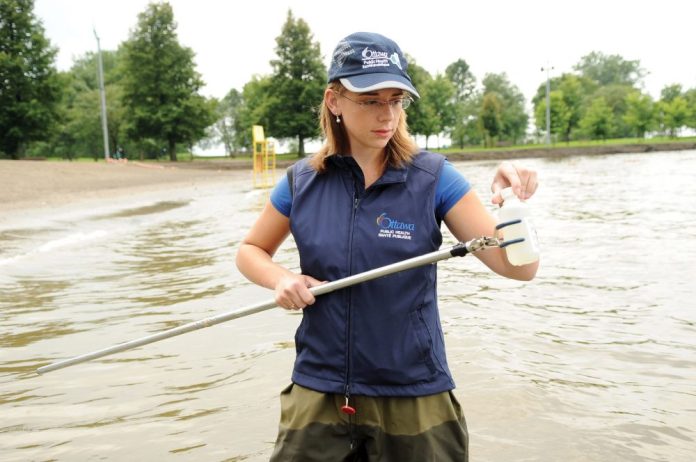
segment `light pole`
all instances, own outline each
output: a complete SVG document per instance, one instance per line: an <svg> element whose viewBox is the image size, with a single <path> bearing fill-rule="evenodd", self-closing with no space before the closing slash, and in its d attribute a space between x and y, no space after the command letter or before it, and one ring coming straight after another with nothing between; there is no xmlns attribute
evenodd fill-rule
<svg viewBox="0 0 696 462"><path fill-rule="evenodd" d="M104 88L103 69L99 38L96 32L96 29L93 29L97 44L98 52L97 56L98 60L98 81L100 90L101 102L101 116L104 147L104 157L107 162L110 157L108 134L108 132L106 102L105 92Z"/></svg>
<svg viewBox="0 0 696 462"><path fill-rule="evenodd" d="M547 65L546 67L542 67L541 70L542 72L546 71L546 144L549 145L551 144L550 119L550 83L549 72L555 67Z"/></svg>

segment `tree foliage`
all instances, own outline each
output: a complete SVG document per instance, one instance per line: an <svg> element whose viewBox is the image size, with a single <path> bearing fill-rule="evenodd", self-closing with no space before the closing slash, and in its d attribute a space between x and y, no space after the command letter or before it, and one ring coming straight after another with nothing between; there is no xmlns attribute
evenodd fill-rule
<svg viewBox="0 0 696 462"><path fill-rule="evenodd" d="M320 45L314 41L308 25L304 20L294 18L292 12L288 11L287 18L280 35L276 39L276 50L277 58L271 61L273 71L267 117L267 133L275 137L292 137L297 138L300 156L305 156L304 139L316 138L319 134L316 109L322 101L327 76L321 56Z"/></svg>
<svg viewBox="0 0 696 462"><path fill-rule="evenodd" d="M486 95L494 93L500 106L500 121L501 125L497 137L503 137L515 143L523 139L526 132L528 121L528 116L525 109L525 101L524 96L517 86L512 84L505 73L497 74L490 73L486 74L482 82L484 87L483 91L484 97L483 103L491 104L490 100L486 103Z"/></svg>
<svg viewBox="0 0 696 462"><path fill-rule="evenodd" d="M454 84L444 75L436 75L433 79L429 81L424 90L425 94L423 98L427 98L427 103L431 106L435 121L433 134L437 135L449 131L450 127L454 126L457 116L455 95L457 91Z"/></svg>
<svg viewBox="0 0 696 462"><path fill-rule="evenodd" d="M96 53L89 52L76 59L70 70L61 74L63 81L63 98L60 105L61 114L58 133L52 140L51 154L70 159L89 156L97 159L103 156L103 138L101 120L101 101L97 76L98 68L98 57ZM110 152L114 152L120 146L129 151L132 145L127 139L125 131L126 122L125 111L122 102L121 71L119 65L122 53L111 51L102 51L104 77Z"/></svg>
<svg viewBox="0 0 696 462"><path fill-rule="evenodd" d="M179 45L173 11L169 3L149 4L147 9L138 16L138 24L125 44L123 94L124 102L128 112L130 137L138 141L152 140L165 143L171 161L177 161L176 143L191 144L205 136L205 130L213 121L213 105L197 92L204 84L194 66L192 49Z"/></svg>
<svg viewBox="0 0 696 462"><path fill-rule="evenodd" d="M471 97L475 91L476 79L467 63L464 59L459 59L447 66L445 70L445 75L454 86L456 91L454 97L458 103L465 101Z"/></svg>
<svg viewBox="0 0 696 462"><path fill-rule="evenodd" d="M624 117L624 121L628 127L632 130L636 137L640 138L644 138L646 133L654 128L654 118L655 106L651 97L635 90L627 96L626 102L627 108Z"/></svg>
<svg viewBox="0 0 696 462"><path fill-rule="evenodd" d="M57 119L57 104L60 99L61 85L53 63L56 51L45 36L43 27L33 13L34 4L33 0L0 0L0 155L6 155L12 158L20 157L28 142L48 139Z"/></svg>
<svg viewBox="0 0 696 462"><path fill-rule="evenodd" d="M564 99L564 93L560 90L550 91L549 98L550 102L549 106L550 110L550 128L551 134L561 137L564 137L572 116L572 109L566 103ZM535 107L535 120L538 127L546 127L546 110L547 104L545 98Z"/></svg>
<svg viewBox="0 0 696 462"><path fill-rule="evenodd" d="M481 107L479 119L479 123L481 130L485 133L486 147L494 146L497 139L503 130L503 104L499 95L495 92L489 92L484 94Z"/></svg>
<svg viewBox="0 0 696 462"><path fill-rule="evenodd" d="M682 95L682 86L679 84L672 84L664 87L661 91L660 95L660 99L665 102L671 102Z"/></svg>
<svg viewBox="0 0 696 462"><path fill-rule="evenodd" d="M155 3L139 15L136 28L117 51L102 51L104 70L110 148L125 147L129 155L157 157L167 153L175 161L178 147L190 145L207 135L207 143L222 143L228 156L251 147L251 126L263 125L267 135L292 141L303 156L305 141L319 136L316 109L320 105L327 78L319 47L306 23L289 12L276 43L271 75L256 75L239 91L232 88L222 100L207 100L198 93L204 83L195 69L192 51L178 43L173 11L168 3ZM56 51L45 37L43 28L33 15L33 0L0 0L0 156L56 155L68 158L79 156L101 157L102 141L96 53L88 53L76 59L70 71L59 73L52 67ZM677 137L684 127L696 128L696 88L686 90L679 84L667 85L655 101L640 89L645 72L638 62L594 51L580 58L573 71L550 79L551 130L555 139L568 140L587 138L649 136L655 131ZM526 141L528 118L523 95L505 74L486 74L480 83L463 57L452 62L442 74L432 75L409 56L409 73L421 96L406 112L411 133L428 138L447 134L455 146L509 144ZM543 81L531 101L538 134L545 130L546 85Z"/></svg>
<svg viewBox="0 0 696 462"><path fill-rule="evenodd" d="M690 117L690 109L686 99L680 95L675 97L670 101L661 100L658 105L658 109L661 113L662 130L668 133L671 138L676 137L680 128L687 125Z"/></svg>
<svg viewBox="0 0 696 462"><path fill-rule="evenodd" d="M434 78L412 60L409 60L409 69L414 85L422 97L407 110L407 120L411 129L412 133L425 136L425 147L428 148L428 140L430 136L442 134L449 130L456 120L456 112L455 97L456 89L453 83L444 75L436 75Z"/></svg>
<svg viewBox="0 0 696 462"><path fill-rule="evenodd" d="M589 107L580 122L580 127L586 135L593 139L599 139L606 140L609 136L613 129L613 122L614 118L611 108L603 97L598 97L591 102Z"/></svg>
<svg viewBox="0 0 696 462"><path fill-rule="evenodd" d="M242 96L237 117L234 124L235 130L235 139L238 145L251 149L252 143L252 129L253 125L260 125L266 127L270 126L268 117L271 112L271 101L270 90L273 84L270 76L255 76L243 87Z"/></svg>
<svg viewBox="0 0 696 462"><path fill-rule="evenodd" d="M476 129L470 121L475 118L476 110L476 105L472 103L476 95L476 79L465 59L459 59L447 66L445 71L445 75L454 86L455 90L453 101L453 122L447 127L446 131L457 146L463 147L465 143L473 141L472 132L472 127Z"/></svg>
<svg viewBox="0 0 696 462"><path fill-rule="evenodd" d="M580 75L588 78L601 86L614 85L626 85L632 87L640 83L645 75L645 70L641 68L639 60L627 60L619 55L607 55L600 52L594 51L584 56L580 59L580 62L573 67Z"/></svg>
<svg viewBox="0 0 696 462"><path fill-rule="evenodd" d="M557 104L561 105L558 115L554 108L554 101L551 102L551 124L556 129L552 131L567 141L585 137L599 137L603 138L636 136L637 133L646 133L639 125L649 127L653 125L647 120L638 121L638 117L644 119L645 115L637 116L638 106L629 106L629 96L640 91L636 88L645 74L638 61L629 61L618 55L607 55L594 51L581 59L574 67L578 74L564 74L551 80L550 84L552 92L557 91L563 96ZM598 109L597 99L602 99L611 112L611 122L602 126L609 132L601 133L589 130L587 126L580 127L580 120L586 116L594 104L593 112ZM544 121L540 117L540 106L545 107L545 86L541 83L532 101L535 108L536 124L540 132L544 129ZM559 123L566 124L565 128L561 128ZM628 110L634 111L629 115ZM590 118L598 115L594 113Z"/></svg>
<svg viewBox="0 0 696 462"><path fill-rule="evenodd" d="M427 89L433 78L424 68L417 64L415 59L407 55L408 71L414 86L419 92L421 98L415 101L407 110L407 120L411 133L415 135L424 135L426 142L426 149L428 146L428 138L431 134L436 133L437 125L436 115L433 106L428 103Z"/></svg>
<svg viewBox="0 0 696 462"><path fill-rule="evenodd" d="M696 88L687 90L684 94L684 97L687 102L687 105L690 111L689 118L688 116L687 126L691 128L696 129Z"/></svg>
<svg viewBox="0 0 696 462"><path fill-rule="evenodd" d="M551 123L552 133L558 136L563 140L567 142L571 140L575 131L577 131L585 106L586 95L594 94L599 85L587 78L568 73L550 80L551 98ZM541 83L532 101L534 107L535 121L539 131L545 131L546 91L546 84ZM557 111L556 105L560 105Z"/></svg>
<svg viewBox="0 0 696 462"><path fill-rule="evenodd" d="M235 135L235 128L239 114L240 108L242 101L242 96L240 92L235 89L231 89L218 105L217 112L218 121L213 126L218 134L218 139L223 145L228 156L232 156L239 152L241 145L237 143Z"/></svg>

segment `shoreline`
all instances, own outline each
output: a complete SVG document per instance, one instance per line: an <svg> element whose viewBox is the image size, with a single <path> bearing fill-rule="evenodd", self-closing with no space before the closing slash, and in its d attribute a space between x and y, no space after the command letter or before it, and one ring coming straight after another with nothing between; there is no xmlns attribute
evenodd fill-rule
<svg viewBox="0 0 696 462"><path fill-rule="evenodd" d="M76 203L170 190L174 188L197 187L223 182L232 177L248 173L250 186L252 182L252 159L222 158L173 162L84 162L28 160L0 160L0 182L3 186L3 199L0 203L0 213L6 214L60 207ZM592 147L568 147L532 148L528 149L449 152L445 154L450 161L503 160L526 158L566 158L576 156L663 152L686 150L696 150L696 141L665 143L641 143L614 145L599 145ZM276 176L284 174L283 169L298 161L296 157L285 159L280 155L276 163Z"/></svg>
<svg viewBox="0 0 696 462"><path fill-rule="evenodd" d="M0 184L3 184L3 199L0 203L0 213L6 214L61 207L92 200L105 200L132 195L164 191L175 188L200 187L226 181L233 175L238 177L242 172L205 169L190 169L154 164L149 165L136 162L122 163L90 162L64 162L16 160L0 160Z"/></svg>
<svg viewBox="0 0 696 462"><path fill-rule="evenodd" d="M696 150L696 141L683 142L676 141L668 143L636 143L575 147L555 145L557 146L525 149L515 149L507 150L503 149L472 152L465 151L446 154L449 159L454 161L485 160L497 160L546 157L555 158L562 158L576 156L608 155L615 154L642 153L665 152L688 150Z"/></svg>
<svg viewBox="0 0 696 462"><path fill-rule="evenodd" d="M526 158L563 158L575 156L583 156L680 151L685 150L696 150L696 141L676 141L667 143L635 143L574 147L558 145L550 147L538 147L526 149L492 149L483 151L459 151L443 153L439 151L432 151L442 153L451 161L504 160ZM245 159L223 157L218 159L211 158L205 159L183 160L176 162L163 161L151 164L186 169L213 170L252 170L252 159ZM279 155L276 162L277 170L286 168L299 160L299 158L293 157L286 159L283 155Z"/></svg>

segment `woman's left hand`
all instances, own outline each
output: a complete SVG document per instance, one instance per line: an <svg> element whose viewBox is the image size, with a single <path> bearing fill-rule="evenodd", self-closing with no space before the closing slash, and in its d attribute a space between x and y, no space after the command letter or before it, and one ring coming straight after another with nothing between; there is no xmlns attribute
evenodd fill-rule
<svg viewBox="0 0 696 462"><path fill-rule="evenodd" d="M524 166L520 164L507 161L503 161L498 167L491 186L491 190L493 195L491 200L493 204L502 204L503 200L502 201L501 190L507 187L512 187L516 196L523 200L529 199L535 192L538 186L538 180L536 170Z"/></svg>

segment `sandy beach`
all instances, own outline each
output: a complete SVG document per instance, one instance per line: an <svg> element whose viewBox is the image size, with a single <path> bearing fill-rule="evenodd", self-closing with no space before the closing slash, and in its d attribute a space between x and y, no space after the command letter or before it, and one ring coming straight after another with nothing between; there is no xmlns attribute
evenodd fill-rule
<svg viewBox="0 0 696 462"><path fill-rule="evenodd" d="M6 212L57 206L88 200L107 198L111 196L141 193L180 187L195 186L217 182L223 182L232 176L241 174L238 168L234 170L218 168L211 164L210 168L193 168L189 165L149 164L134 162L123 163L22 161L0 160L0 184L2 188L3 199L0 203L0 212Z"/></svg>
<svg viewBox="0 0 696 462"><path fill-rule="evenodd" d="M0 183L4 199L0 203L0 212L4 212L37 209L111 197L117 195L135 194L188 186L195 186L228 180L232 177L237 177L245 171L249 171L249 181L252 181L251 162L247 159L222 159L218 160L145 163L134 161L123 163L53 161L0 160ZM525 158L563 158L575 156L582 156L691 150L696 149L694 141L676 141L672 143L640 143L620 145L600 145L576 148L559 145L552 148L543 148L508 151L460 152L447 153L447 157L452 161L487 160L507 160ZM275 178L284 173L286 167L296 161L295 157L284 159L278 158Z"/></svg>

